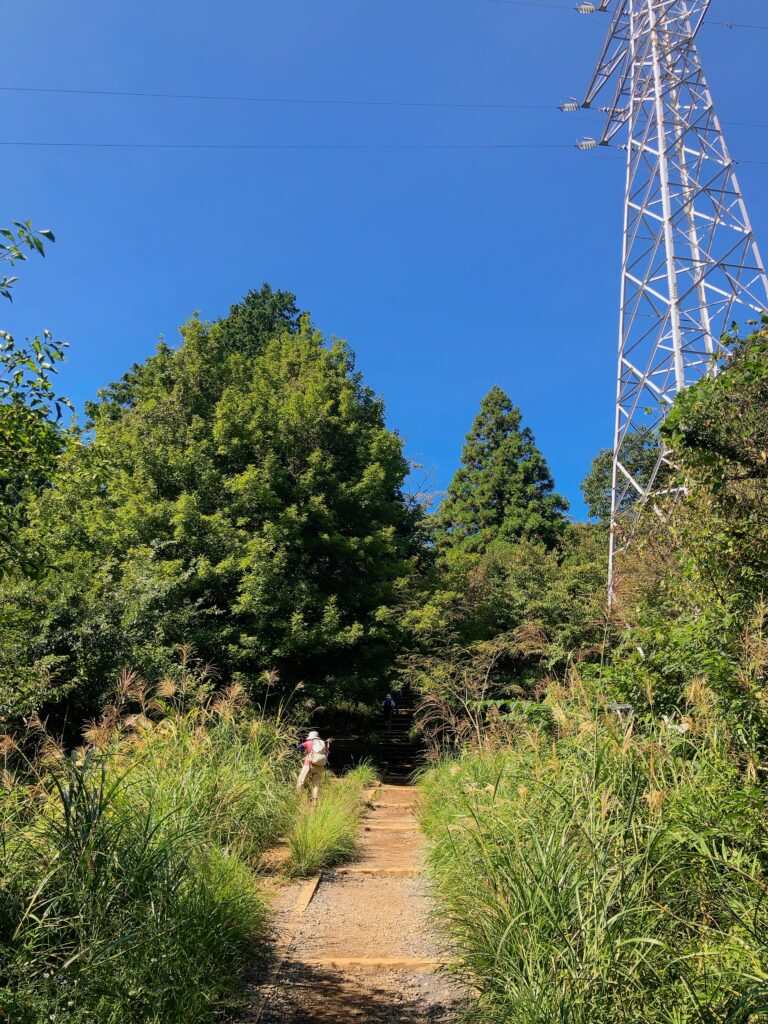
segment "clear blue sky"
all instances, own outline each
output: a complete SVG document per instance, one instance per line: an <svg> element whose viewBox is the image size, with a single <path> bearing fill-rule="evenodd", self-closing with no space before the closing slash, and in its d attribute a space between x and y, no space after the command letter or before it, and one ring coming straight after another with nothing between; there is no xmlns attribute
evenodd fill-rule
<svg viewBox="0 0 768 1024"><path fill-rule="evenodd" d="M437 486L447 485L480 398L497 383L520 405L576 515L582 514L578 484L597 448L611 443L623 170L621 158L569 148L530 150L322 150L226 151L3 148L2 223L19 216L56 231L48 260L25 265L14 308L2 308L3 325L23 336L47 326L72 345L61 388L79 403L152 352L159 334L175 342L178 326L194 310L211 319L263 280L293 291L323 331L349 339L368 383L386 398L390 423L406 437L408 455L434 469ZM4 67L0 85L424 102L509 103L549 107L584 90L607 24L603 16L579 17L566 0L553 9L483 0L176 0L67 4L34 0L3 4ZM309 144L569 143L600 128L589 116L547 110L492 110L215 102L3 92L0 141ZM768 31L709 27L703 28L699 42L720 116L725 121L766 122ZM768 257L768 166L743 166L742 185L764 253ZM765 0L714 0L710 19L768 25ZM768 131L734 126L727 131L734 155L768 160Z"/></svg>

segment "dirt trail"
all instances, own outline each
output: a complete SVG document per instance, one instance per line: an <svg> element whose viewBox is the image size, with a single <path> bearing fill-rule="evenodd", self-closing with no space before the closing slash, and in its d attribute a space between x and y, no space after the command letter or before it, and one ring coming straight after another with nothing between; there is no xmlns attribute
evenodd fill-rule
<svg viewBox="0 0 768 1024"><path fill-rule="evenodd" d="M305 1024L307 1020L323 1024L365 1021L374 1024L448 1024L462 1003L462 990L436 970L441 960L441 946L429 921L430 904L422 876L422 842L413 813L415 790L411 786L383 785L376 790L374 807L363 819L359 860L347 867L323 873L317 887L297 884L284 891L278 904L276 925L281 937L274 953L281 964L270 985L255 993L249 1022L265 1024Z"/></svg>

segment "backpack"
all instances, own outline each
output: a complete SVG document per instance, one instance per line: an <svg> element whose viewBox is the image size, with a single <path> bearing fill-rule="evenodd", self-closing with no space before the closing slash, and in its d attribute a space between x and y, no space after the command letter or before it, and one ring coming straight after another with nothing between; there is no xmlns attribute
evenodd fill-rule
<svg viewBox="0 0 768 1024"><path fill-rule="evenodd" d="M311 750L308 759L311 765L317 767L324 767L327 763L327 748L325 742L319 738L313 741Z"/></svg>

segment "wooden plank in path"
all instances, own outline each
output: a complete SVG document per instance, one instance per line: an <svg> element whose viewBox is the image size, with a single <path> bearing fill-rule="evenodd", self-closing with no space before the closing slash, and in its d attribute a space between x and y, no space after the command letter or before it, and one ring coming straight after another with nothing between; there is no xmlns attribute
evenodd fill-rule
<svg viewBox="0 0 768 1024"><path fill-rule="evenodd" d="M312 968L347 970L407 970L411 971L422 970L435 970L442 966L443 962L435 958L413 957L355 957L333 956L332 957L302 958L302 964Z"/></svg>
<svg viewBox="0 0 768 1024"><path fill-rule="evenodd" d="M395 867L344 867L335 869L335 874L359 876L384 877L399 877L406 878L419 876L421 873L421 868Z"/></svg>

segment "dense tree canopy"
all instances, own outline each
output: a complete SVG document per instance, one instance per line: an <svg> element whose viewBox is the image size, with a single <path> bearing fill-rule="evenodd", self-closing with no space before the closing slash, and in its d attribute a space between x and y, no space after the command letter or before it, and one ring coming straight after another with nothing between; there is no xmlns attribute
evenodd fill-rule
<svg viewBox="0 0 768 1024"><path fill-rule="evenodd" d="M617 562L615 612L620 628L601 678L602 686L641 709L669 713L685 706L692 685L705 686L710 699L746 750L768 750L768 645L765 638L768 573L768 477L765 468L768 433L768 332L765 324L743 340L734 337L731 353L717 375L705 377L679 394L662 428L663 440L670 448L678 486L654 501L661 515L642 515L631 544Z"/></svg>
<svg viewBox="0 0 768 1024"><path fill-rule="evenodd" d="M441 543L446 549L468 554L483 554L494 541L511 541L523 538L537 538L549 546L555 544L562 531L567 501L555 492L552 478L544 456L537 447L530 428L522 426L522 414L500 387L494 387L485 397L462 450L461 464L449 486L446 498L440 507Z"/></svg>
<svg viewBox="0 0 768 1024"><path fill-rule="evenodd" d="M588 657L603 641L607 535L603 526L567 523L564 515L568 504L554 490L551 474L529 428L523 428L521 412L498 386L485 397L463 448L461 465L449 487L447 497L434 517L433 532L438 556L425 598L408 616L415 643L404 669L407 678L423 689L441 689L440 680L455 680L456 670L462 676L480 673L485 697L541 693L552 671L562 671L570 657Z"/></svg>
<svg viewBox="0 0 768 1024"><path fill-rule="evenodd" d="M206 325L195 318L185 325L179 350L160 344L156 354L103 392L89 408L92 436L71 436L53 487L33 501L29 513L32 531L54 523L46 554L51 567L34 586L6 593L3 612L6 669L70 687L85 713L124 665L152 675L162 670L176 643L188 643L226 675L240 672L252 680L264 669L277 668L287 684L302 680L322 693L359 689L386 672L397 644L396 611L405 599L419 549L416 529L420 513L407 503L401 488L408 469L400 438L385 427L383 403L364 384L345 342L328 343L297 310L292 296L267 289L252 293L221 322Z"/></svg>
<svg viewBox="0 0 768 1024"><path fill-rule="evenodd" d="M217 323L187 322L178 349L165 344L88 403L85 428L59 429L49 374L61 351L45 340L22 350L6 338L0 415L2 510L18 551L34 552L35 561L7 557L0 597L0 717L45 710L79 723L93 711L123 667L156 679L173 661L176 644L189 644L224 676L256 686L267 669L276 669L286 688L302 680L318 700L366 696L399 667L422 687L493 649L493 692L534 697L576 660L616 697L669 709L679 704L692 673L707 679L742 721L763 721L759 679L747 714L739 666L745 634L762 615L768 575L766 468L768 349L765 326L735 345L726 366L679 396L662 432L684 497L646 518L621 565L613 622L605 614L605 578L611 454L600 452L583 487L595 524L569 524L546 462L519 410L499 387L484 397L445 500L429 523L402 491L408 470L401 439L385 426L383 402L365 386L346 343L326 340L298 308L293 294L264 288L251 292ZM658 459L659 438L637 435L626 456L640 470Z"/></svg>
<svg viewBox="0 0 768 1024"><path fill-rule="evenodd" d="M748 338L735 341L730 357L718 375L705 378L679 396L662 430L676 455L682 480L687 481L689 492L686 510L689 514L681 528L683 540L694 550L699 570L723 601L736 602L742 608L750 609L768 594L768 317Z"/></svg>

